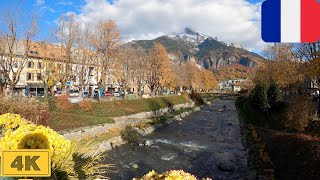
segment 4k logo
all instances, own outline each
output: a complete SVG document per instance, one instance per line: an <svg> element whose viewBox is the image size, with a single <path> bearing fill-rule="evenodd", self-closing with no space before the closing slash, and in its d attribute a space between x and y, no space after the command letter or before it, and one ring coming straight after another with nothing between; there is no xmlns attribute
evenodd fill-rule
<svg viewBox="0 0 320 180"><path fill-rule="evenodd" d="M4 151L2 152L1 163L1 170L2 176L27 177L47 177L51 176L51 166L50 155L49 150L12 150L8 151Z"/></svg>
<svg viewBox="0 0 320 180"><path fill-rule="evenodd" d="M11 163L11 168L17 168L18 171L22 171L25 166L25 171L30 171L32 166L35 171L40 171L40 169L36 163L36 160L41 156L35 156L29 157L31 156L25 156L25 165L24 167L22 159L23 157L21 156L17 156L15 160Z"/></svg>

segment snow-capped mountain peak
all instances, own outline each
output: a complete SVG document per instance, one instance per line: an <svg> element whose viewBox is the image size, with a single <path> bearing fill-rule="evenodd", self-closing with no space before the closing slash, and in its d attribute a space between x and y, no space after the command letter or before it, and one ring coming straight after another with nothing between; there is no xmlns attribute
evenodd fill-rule
<svg viewBox="0 0 320 180"><path fill-rule="evenodd" d="M170 35L166 36L168 37L176 39L181 39L185 41L190 42L195 44L195 46L197 46L202 43L208 38L210 38L211 37L204 35L199 34L201 33L196 32L189 28L185 28L185 31L183 33Z"/></svg>

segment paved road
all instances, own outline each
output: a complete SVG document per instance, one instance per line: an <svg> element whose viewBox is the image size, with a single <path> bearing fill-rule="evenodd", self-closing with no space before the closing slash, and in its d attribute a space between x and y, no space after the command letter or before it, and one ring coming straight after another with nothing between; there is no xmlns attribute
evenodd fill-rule
<svg viewBox="0 0 320 180"><path fill-rule="evenodd" d="M148 145L144 146L134 145L125 145L108 153L109 157L105 162L115 164L115 172L110 175L111 179L129 179L141 176L149 171L153 169L160 172L172 169L183 169L194 174L200 178L209 177L213 179L245 179L247 175L247 163L246 152L241 142L240 127L234 100L216 100L212 105L204 107L198 112L193 113L182 121L171 124L146 137Z"/></svg>

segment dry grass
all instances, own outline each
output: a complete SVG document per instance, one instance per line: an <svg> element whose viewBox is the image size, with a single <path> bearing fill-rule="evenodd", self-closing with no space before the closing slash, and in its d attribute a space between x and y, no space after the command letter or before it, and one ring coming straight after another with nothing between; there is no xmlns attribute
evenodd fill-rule
<svg viewBox="0 0 320 180"><path fill-rule="evenodd" d="M60 95L62 96L58 96L56 99L56 107L61 110L67 110L72 108L72 104L71 103L68 99L68 95Z"/></svg>
<svg viewBox="0 0 320 180"><path fill-rule="evenodd" d="M79 107L83 110L87 112L89 112L93 110L93 106L91 101L83 101L79 103Z"/></svg>
<svg viewBox="0 0 320 180"><path fill-rule="evenodd" d="M36 124L40 124L47 125L47 121L49 117L49 110L48 103L45 102L41 102L34 98L0 98L0 114L10 113L19 114L24 118Z"/></svg>

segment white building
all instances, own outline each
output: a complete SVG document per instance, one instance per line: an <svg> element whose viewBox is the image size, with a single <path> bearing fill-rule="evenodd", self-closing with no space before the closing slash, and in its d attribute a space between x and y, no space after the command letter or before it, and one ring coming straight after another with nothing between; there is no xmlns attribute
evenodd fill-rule
<svg viewBox="0 0 320 180"><path fill-rule="evenodd" d="M236 79L232 80L229 80L223 81L219 83L219 89L222 90L230 91L235 92L239 92L241 89L240 83L244 82L247 80L245 79Z"/></svg>

